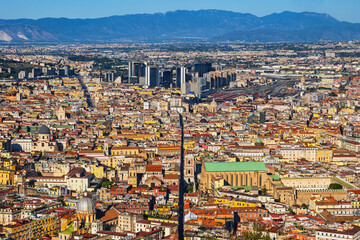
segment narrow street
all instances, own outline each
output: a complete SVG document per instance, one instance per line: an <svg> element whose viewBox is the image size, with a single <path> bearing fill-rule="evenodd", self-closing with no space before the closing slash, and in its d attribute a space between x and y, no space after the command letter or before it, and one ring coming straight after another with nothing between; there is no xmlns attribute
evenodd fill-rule
<svg viewBox="0 0 360 240"><path fill-rule="evenodd" d="M95 106L92 99L90 94L85 83L84 82L82 77L78 77L80 83L83 90L84 90L84 94L86 98L88 106L89 107L93 107Z"/></svg>

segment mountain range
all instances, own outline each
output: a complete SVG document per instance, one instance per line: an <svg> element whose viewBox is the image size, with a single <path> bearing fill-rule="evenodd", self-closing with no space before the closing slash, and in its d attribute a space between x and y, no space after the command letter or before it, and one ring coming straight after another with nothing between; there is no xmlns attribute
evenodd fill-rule
<svg viewBox="0 0 360 240"><path fill-rule="evenodd" d="M110 42L151 42L174 41L193 41L222 42L227 41L256 42L304 42L360 40L360 24L340 21L327 14L308 12L297 13L288 11L280 13L274 13L260 18L251 14L219 10L201 10L195 11L179 10L171 12L150 14L136 14L90 19L44 18L36 20L30 19L0 20L0 42L10 43L25 42L35 43L40 42L89 42L93 43Z"/></svg>

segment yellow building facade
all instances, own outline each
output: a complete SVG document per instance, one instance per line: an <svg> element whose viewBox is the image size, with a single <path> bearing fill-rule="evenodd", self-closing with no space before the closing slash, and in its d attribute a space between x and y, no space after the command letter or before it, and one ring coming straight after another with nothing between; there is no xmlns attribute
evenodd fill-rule
<svg viewBox="0 0 360 240"><path fill-rule="evenodd" d="M53 236L59 231L60 227L60 219L56 216L49 216L44 218L36 220L22 220L19 222L11 222L10 225L4 227L3 230L6 237L8 238L20 240L37 239L41 239L43 236L48 235Z"/></svg>
<svg viewBox="0 0 360 240"><path fill-rule="evenodd" d="M94 164L94 165L91 166L91 173L93 173L96 178L103 178L104 176L104 167L102 166L98 166Z"/></svg>
<svg viewBox="0 0 360 240"><path fill-rule="evenodd" d="M222 198L215 198L213 202L215 204L220 204L231 207L256 207L256 203L246 202L248 201L242 201L234 199Z"/></svg>
<svg viewBox="0 0 360 240"><path fill-rule="evenodd" d="M12 185L14 182L14 172L13 170L5 169L0 169L0 184L3 185Z"/></svg>

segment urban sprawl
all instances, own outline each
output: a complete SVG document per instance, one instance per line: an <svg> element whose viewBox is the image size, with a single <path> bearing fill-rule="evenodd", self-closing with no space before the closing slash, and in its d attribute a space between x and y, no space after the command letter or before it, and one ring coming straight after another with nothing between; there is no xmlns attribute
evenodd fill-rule
<svg viewBox="0 0 360 240"><path fill-rule="evenodd" d="M190 44L182 43L31 45L0 45L0 239L92 240L123 239L178 239L179 216L183 207L184 239L319 240L339 239L356 240L360 238L360 41L289 44ZM179 178L183 167L184 182ZM183 118L183 132L179 119Z"/></svg>

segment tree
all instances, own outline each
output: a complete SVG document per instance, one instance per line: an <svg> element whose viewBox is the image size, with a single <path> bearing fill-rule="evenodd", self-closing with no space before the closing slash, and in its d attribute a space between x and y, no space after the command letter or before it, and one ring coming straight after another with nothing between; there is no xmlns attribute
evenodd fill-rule
<svg viewBox="0 0 360 240"><path fill-rule="evenodd" d="M268 190L267 190L266 186L263 186L262 190L261 188L261 194L263 195L267 195Z"/></svg>
<svg viewBox="0 0 360 240"><path fill-rule="evenodd" d="M343 189L343 186L341 184L337 183L332 183L330 184L328 189Z"/></svg>
<svg viewBox="0 0 360 240"><path fill-rule="evenodd" d="M304 203L300 206L303 208L308 209L308 206Z"/></svg>
<svg viewBox="0 0 360 240"><path fill-rule="evenodd" d="M291 214L295 214L295 213L291 207L288 207L286 210L290 212Z"/></svg>
<svg viewBox="0 0 360 240"><path fill-rule="evenodd" d="M111 181L107 181L109 180L105 181L104 181L101 186L104 187L108 187L106 188L112 187L114 183Z"/></svg>
<svg viewBox="0 0 360 240"><path fill-rule="evenodd" d="M255 224L253 230L254 231L247 231L243 232L242 237L246 240L256 240L260 239L271 240L271 239L268 233L264 234L263 233L260 228L258 224Z"/></svg>
<svg viewBox="0 0 360 240"><path fill-rule="evenodd" d="M194 187L193 183L192 183L188 185L186 189L188 193L189 192L192 192L193 191L193 187Z"/></svg>

